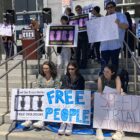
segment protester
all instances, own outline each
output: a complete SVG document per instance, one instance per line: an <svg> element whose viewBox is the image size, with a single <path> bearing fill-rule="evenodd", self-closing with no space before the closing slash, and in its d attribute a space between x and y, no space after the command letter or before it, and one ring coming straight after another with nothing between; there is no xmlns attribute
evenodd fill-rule
<svg viewBox="0 0 140 140"><path fill-rule="evenodd" d="M121 86L121 81L119 76L117 76L115 68L113 65L108 65L104 67L103 75L99 76L98 81L98 92L102 94L105 87L106 86L116 89L116 92L119 94L121 94L122 91ZM112 135L112 139L115 140L121 140L124 135L124 132L119 130L117 132ZM103 134L102 129L97 129L96 132L96 138L99 140L104 140L104 138Z"/></svg>
<svg viewBox="0 0 140 140"><path fill-rule="evenodd" d="M64 89L82 90L84 90L85 86L85 81L81 74L80 74L78 66L76 62L77 61L70 61L67 67L67 72L65 76L64 76L62 80L62 84L61 88ZM73 127L73 124L65 123L61 123L61 125L58 131L58 134L64 135L63 134L67 135L71 135Z"/></svg>
<svg viewBox="0 0 140 140"><path fill-rule="evenodd" d="M85 69L87 66L87 60L88 46L88 39L87 32L85 31L83 32L79 32L78 35L78 44L76 52L77 52L77 57L76 55L77 59L77 62L80 68L81 68ZM75 8L75 12L76 10L77 15L81 15L82 13L82 7L79 5L78 4Z"/></svg>
<svg viewBox="0 0 140 140"><path fill-rule="evenodd" d="M5 51L6 57L5 59L7 59L13 56L14 54L14 50L13 41L13 37L11 37L3 36L2 38Z"/></svg>
<svg viewBox="0 0 140 140"><path fill-rule="evenodd" d="M37 20L33 19L32 18L31 23L29 26L32 30L35 30L35 35L37 40L43 37L43 31L41 27L40 26L40 25ZM43 53L44 55L45 51L45 46L44 45L37 51L38 55L38 59L40 59L42 56ZM44 40L43 39L39 41L41 42L38 43L38 46L44 44Z"/></svg>
<svg viewBox="0 0 140 140"><path fill-rule="evenodd" d="M63 67L64 69L64 74L66 72L66 68L70 60L71 56L71 48L63 46L64 47L58 47L57 50L58 55L57 56L57 64L59 73L58 71L59 75L60 73L60 71ZM61 25L68 25L69 21L68 17L66 16L62 16L61 19Z"/></svg>
<svg viewBox="0 0 140 140"><path fill-rule="evenodd" d="M138 47L138 56L140 56L140 20L138 21L137 30L137 37L139 38Z"/></svg>
<svg viewBox="0 0 140 140"><path fill-rule="evenodd" d="M40 75L38 77L37 84L37 88L60 88L60 82L61 81L57 80L57 70L55 64L52 62L45 61L42 66L41 68ZM33 127L37 128L41 128L40 129L44 127L44 123L41 119L40 121L38 121L34 123L33 122ZM30 127L32 125L32 121L26 120L28 121L23 122L21 125L25 127Z"/></svg>
<svg viewBox="0 0 140 140"><path fill-rule="evenodd" d="M65 10L65 15L69 17L68 18L76 15L74 13L73 14L71 8L69 7L68 6ZM71 59L76 59L76 48L75 47L71 49Z"/></svg>
<svg viewBox="0 0 140 140"><path fill-rule="evenodd" d="M96 42L92 44L91 45L91 49L90 56L91 58L97 60L95 61L100 62L100 42ZM92 11L92 15L93 15L91 19L95 19L96 18L101 17L100 11L100 7L99 6L95 6Z"/></svg>
<svg viewBox="0 0 140 140"><path fill-rule="evenodd" d="M119 39L112 40L101 42L101 46L100 47L102 59L105 61L106 65L108 64L111 59L112 64L116 67L116 71L118 70L119 60L119 55L122 45L123 47L123 42L125 33L125 29L129 28L128 27L128 23L125 15L121 13L117 12L116 11L116 6L115 2L111 1L106 4L107 15L108 15L116 14L117 18L116 21L114 21L117 25L119 29ZM109 24L108 22L107 24Z"/></svg>
<svg viewBox="0 0 140 140"><path fill-rule="evenodd" d="M76 15L73 13L72 12L72 11L70 7L67 7L65 10L65 15L69 17L72 16Z"/></svg>

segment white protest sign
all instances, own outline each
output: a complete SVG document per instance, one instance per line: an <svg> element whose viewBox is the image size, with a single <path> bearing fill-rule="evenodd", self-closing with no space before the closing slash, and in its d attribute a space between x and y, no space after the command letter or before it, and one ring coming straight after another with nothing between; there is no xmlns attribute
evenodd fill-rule
<svg viewBox="0 0 140 140"><path fill-rule="evenodd" d="M12 89L11 105L11 109L10 118L12 120L43 120L43 100L44 94L46 89Z"/></svg>
<svg viewBox="0 0 140 140"><path fill-rule="evenodd" d="M100 17L87 21L87 31L88 35L89 43L99 42L111 40L119 39L119 29L116 23L115 22L116 18L117 20L116 14L112 14L114 15L104 16L106 17Z"/></svg>
<svg viewBox="0 0 140 140"><path fill-rule="evenodd" d="M52 122L61 122L77 124L90 125L90 121L91 103L91 91L77 90L66 90L56 89L58 90L52 89L54 90L47 90L45 94L44 101L45 101L44 106L44 117L45 121Z"/></svg>
<svg viewBox="0 0 140 140"><path fill-rule="evenodd" d="M129 132L140 133L140 96L129 95L123 96L116 94L103 94L95 93L94 100L94 120L93 127L95 128L99 128L113 130L121 130Z"/></svg>
<svg viewBox="0 0 140 140"><path fill-rule="evenodd" d="M119 93L116 89L108 87L109 86L105 86L103 90L103 93L110 93L115 94L119 94Z"/></svg>
<svg viewBox="0 0 140 140"><path fill-rule="evenodd" d="M12 32L11 25L0 24L0 35L3 36L12 36Z"/></svg>

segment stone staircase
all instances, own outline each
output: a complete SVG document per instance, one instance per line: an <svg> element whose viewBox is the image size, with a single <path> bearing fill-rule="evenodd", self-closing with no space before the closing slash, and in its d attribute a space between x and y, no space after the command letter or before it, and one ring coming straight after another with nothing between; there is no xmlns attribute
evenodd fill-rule
<svg viewBox="0 0 140 140"><path fill-rule="evenodd" d="M0 140L25 140L56 140L60 139L65 140L79 140L77 139L86 140L93 140L96 138L92 135L73 135L69 137L63 136L59 136L56 134L52 132L46 131L42 131L36 132L35 130L22 132L13 132L9 133L8 130L10 126L12 121L10 119L10 114L6 112L7 103L6 100L6 85L5 78L1 78L3 79L0 79ZM96 91L97 89L97 82L98 74L100 70L100 66L98 63L91 61L89 61L88 64L88 68L84 70L80 70L86 81L86 89L90 89ZM11 72L9 74L9 94L11 97L11 89L14 88L20 88L21 86L21 67L19 66ZM37 61L33 61L28 61L27 69L28 77L28 87L30 87L32 82L33 82L36 80L36 76L38 73L38 66ZM133 65L129 60L129 71L128 69L130 81L129 84L129 93L132 94L136 94L132 91L134 91L134 86ZM127 136L122 139L124 140L140 140L140 135L132 134L134 136ZM137 81L138 86L138 90L137 93L140 94L140 72L138 72L139 75L137 76L138 82ZM18 62L18 60L14 60L9 62L9 68L13 66L14 64ZM5 72L5 68L3 65L1 68L0 66L0 71L1 75ZM109 137L105 139L108 140L112 140ZM40 62L42 63L45 61L43 60ZM10 96L9 98L9 104L10 102ZM122 66L122 63L119 65Z"/></svg>

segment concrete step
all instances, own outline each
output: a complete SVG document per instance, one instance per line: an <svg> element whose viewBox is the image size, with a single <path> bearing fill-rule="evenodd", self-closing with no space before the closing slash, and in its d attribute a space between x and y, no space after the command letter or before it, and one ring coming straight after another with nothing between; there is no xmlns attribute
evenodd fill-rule
<svg viewBox="0 0 140 140"><path fill-rule="evenodd" d="M16 75L14 74L19 75L21 75L21 69L15 69L11 71L11 73L10 71L8 75ZM32 75L33 75L38 73L38 69L27 69L27 74ZM0 69L1 74L0 75L0 76L4 74L5 74L6 70L5 72L5 69ZM24 72L25 74L25 71Z"/></svg>
<svg viewBox="0 0 140 140"><path fill-rule="evenodd" d="M0 97L0 108L6 108L7 106L7 98L5 97ZM11 104L11 97L9 97L9 107Z"/></svg>
<svg viewBox="0 0 140 140"><path fill-rule="evenodd" d="M9 88L21 88L22 86L21 82L15 81L11 82L10 80L9 84ZM1 81L0 84L1 82L0 87L1 88L6 88L6 84L5 83ZM29 81L28 79L28 85L27 83L28 87L29 89L30 87L32 82L34 82L34 79L33 81Z"/></svg>
<svg viewBox="0 0 140 140"><path fill-rule="evenodd" d="M4 123L9 124L13 123L12 122L12 120L10 120L10 113L9 113L5 115L4 118Z"/></svg>
<svg viewBox="0 0 140 140"><path fill-rule="evenodd" d="M14 75L9 75L8 77L8 81L9 79L11 83L12 82L15 81L16 78L16 81L21 81L21 75L13 74ZM36 75L27 75L28 80L36 80ZM6 77L3 77L0 81L3 80L1 81L5 82ZM24 77L24 81L26 77L24 75L23 79Z"/></svg>
<svg viewBox="0 0 140 140"><path fill-rule="evenodd" d="M128 85L128 91L134 91L134 82L129 82ZM137 91L140 91L140 83L137 83Z"/></svg>
<svg viewBox="0 0 140 140"><path fill-rule="evenodd" d="M10 125L11 124L4 124L0 126L0 140L8 140L7 137L7 136L9 132L8 132Z"/></svg>

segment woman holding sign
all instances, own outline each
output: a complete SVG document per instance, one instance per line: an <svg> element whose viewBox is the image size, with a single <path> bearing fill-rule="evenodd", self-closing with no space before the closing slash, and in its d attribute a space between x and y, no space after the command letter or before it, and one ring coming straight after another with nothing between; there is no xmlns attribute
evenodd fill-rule
<svg viewBox="0 0 140 140"><path fill-rule="evenodd" d="M41 68L40 75L38 77L37 84L37 88L60 88L60 84L61 85L59 81L58 81L56 77L57 77L57 70L55 64L52 62L45 61L42 66ZM39 129L43 128L44 124L45 123L41 120L39 121L38 121L34 123L33 122L33 127L35 128L39 128ZM30 127L32 125L32 121L28 121L30 120L23 122L25 123L20 124L25 127Z"/></svg>
<svg viewBox="0 0 140 140"><path fill-rule="evenodd" d="M62 80L62 84L61 88L66 89L80 90L84 90L85 86L85 81L81 74L80 74L78 66L76 62L77 61L70 61L67 67L67 71L65 76L64 76ZM71 135L73 126L73 124L70 124L62 123L58 131L58 134L63 135L63 134L67 135Z"/></svg>
<svg viewBox="0 0 140 140"><path fill-rule="evenodd" d="M106 65L103 72L103 76L102 74L98 79L98 92L101 93L107 93L106 88L106 87L110 87L109 92L110 93L114 93L114 94L116 93L121 94L122 91L121 86L121 82L120 77L116 75L116 71L114 67L112 66L114 65ZM116 131L115 135L114 133L112 137L115 140L121 140L124 135L124 132L122 131ZM103 134L102 129L97 129L96 132L96 138L99 140L104 140L104 138Z"/></svg>

